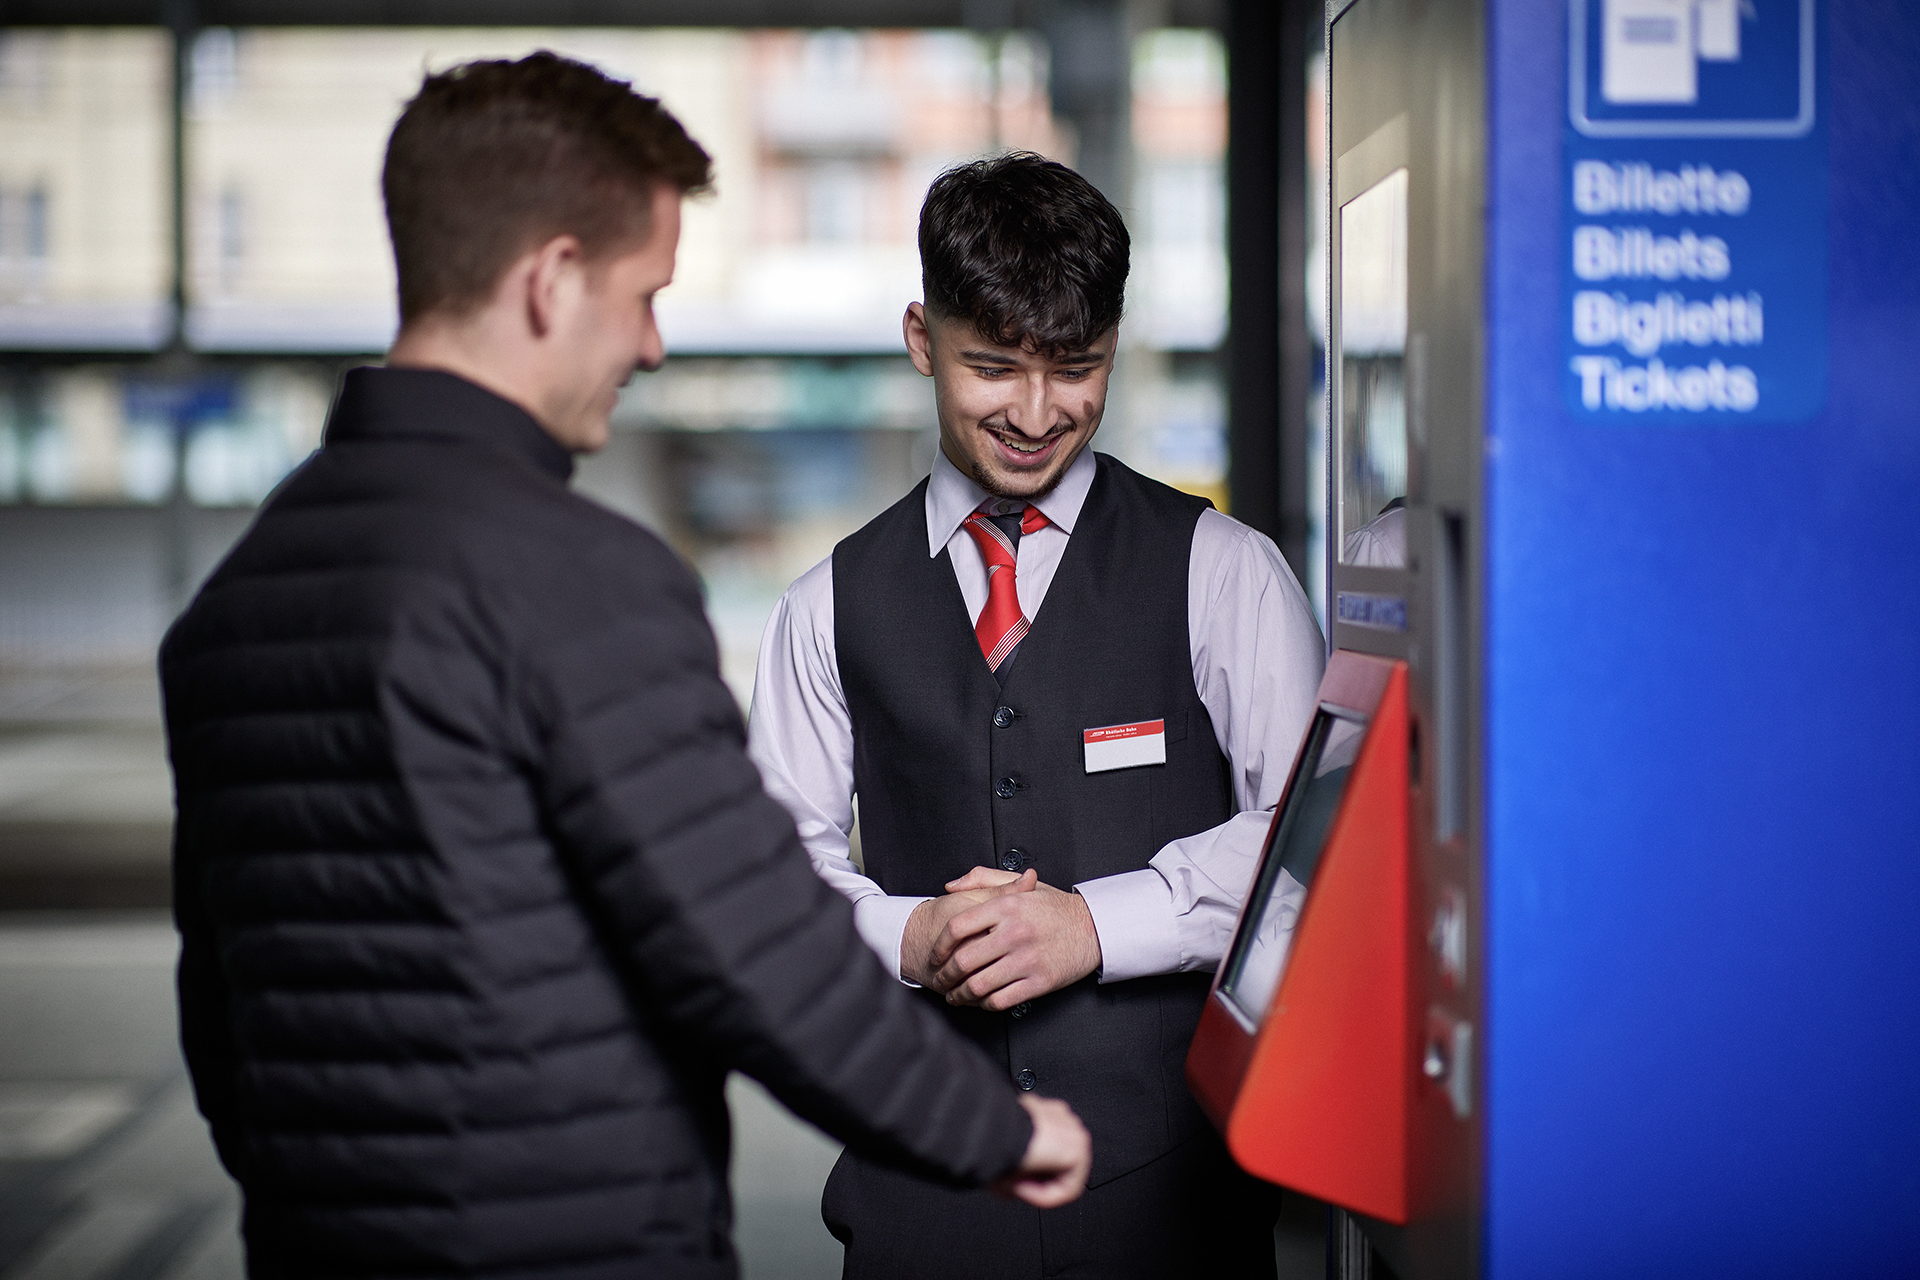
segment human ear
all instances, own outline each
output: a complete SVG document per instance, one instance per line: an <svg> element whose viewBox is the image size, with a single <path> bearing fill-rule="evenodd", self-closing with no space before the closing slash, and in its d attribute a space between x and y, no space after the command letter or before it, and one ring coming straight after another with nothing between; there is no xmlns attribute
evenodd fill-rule
<svg viewBox="0 0 1920 1280"><path fill-rule="evenodd" d="M560 313L573 302L583 287L584 249L577 236L568 234L555 237L533 251L525 271L527 318L530 330L536 338L544 338L550 335L560 322Z"/></svg>
<svg viewBox="0 0 1920 1280"><path fill-rule="evenodd" d="M903 335L910 359L918 372L924 376L932 376L934 372L931 350L931 334L924 307L920 301L909 304L903 317Z"/></svg>

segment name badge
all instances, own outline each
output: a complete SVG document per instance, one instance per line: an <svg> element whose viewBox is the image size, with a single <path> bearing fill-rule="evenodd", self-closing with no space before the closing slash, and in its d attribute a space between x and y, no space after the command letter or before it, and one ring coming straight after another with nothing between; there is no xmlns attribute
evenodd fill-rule
<svg viewBox="0 0 1920 1280"><path fill-rule="evenodd" d="M1164 719L1087 729L1083 731L1085 771L1089 773L1147 765L1164 764L1166 760Z"/></svg>

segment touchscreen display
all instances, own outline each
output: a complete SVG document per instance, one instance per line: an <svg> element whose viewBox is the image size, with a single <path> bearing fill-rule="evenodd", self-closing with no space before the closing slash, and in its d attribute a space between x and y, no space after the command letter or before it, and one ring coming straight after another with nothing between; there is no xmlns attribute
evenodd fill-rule
<svg viewBox="0 0 1920 1280"><path fill-rule="evenodd" d="M1324 706L1318 712L1288 790L1281 817L1264 852L1251 899L1228 955L1227 968L1218 991L1250 1029L1263 1022L1283 975L1296 922L1313 882L1331 823L1365 734L1366 722L1355 713Z"/></svg>

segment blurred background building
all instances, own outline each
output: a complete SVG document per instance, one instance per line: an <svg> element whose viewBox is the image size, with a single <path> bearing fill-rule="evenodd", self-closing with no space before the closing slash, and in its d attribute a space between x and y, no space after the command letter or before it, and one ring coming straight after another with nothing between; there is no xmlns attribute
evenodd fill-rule
<svg viewBox="0 0 1920 1280"><path fill-rule="evenodd" d="M584 464L581 487L664 533L706 578L737 694L777 591L925 472L935 440L930 391L901 353L900 313L919 293L915 225L925 186L947 165L1019 148L1075 162L1078 138L1051 110L1049 42L1032 31L409 28L208 28L187 51L181 175L185 278L176 322L172 270L171 38L159 29L8 29L0 40L0 501L0 664L145 662L171 614L269 490L315 446L341 369L379 356L395 330L392 268L377 185L386 132L424 70L547 47L594 63L663 99L715 155L719 191L690 208L677 279L659 308L672 363L628 388L612 448ZM1218 349L1226 327L1225 60L1217 31L1158 27L1133 34L1119 195L1135 236L1135 267L1118 382L1098 445L1146 472L1227 505L1224 390Z"/></svg>
<svg viewBox="0 0 1920 1280"><path fill-rule="evenodd" d="M1134 267L1116 382L1096 448L1228 508L1254 473L1270 509L1245 514L1311 567L1323 478L1310 460L1316 377L1282 379L1278 363L1305 356L1324 288L1311 261L1285 255L1287 217L1307 221L1321 135L1316 81L1281 114L1255 103L1250 145L1264 150L1285 118L1298 207L1251 204L1254 269L1295 291L1285 300L1230 293L1226 5L1119 0L967 0L933 24L878 29L693 26L284 26L270 0L212 4L233 25L152 25L181 7L101 0L72 5L0 0L0 1032L0 1267L0 1278L236 1276L233 1198L193 1113L172 1044L166 863L171 809L152 660L163 630L279 481L316 447L341 372L378 359L395 331L393 272L378 188L386 134L425 71L545 48L587 60L663 99L716 158L717 193L688 207L677 278L658 308L671 358L624 392L610 447L581 464L578 487L660 532L702 576L733 692L747 705L760 630L784 586L926 474L937 444L931 389L903 356L900 316L919 293L915 224L926 185L947 165L1027 148L1080 167L1120 205L1134 234ZM816 1196L833 1148L740 1084L735 1183L749 1280L838 1274L837 1248L819 1225ZM1230 408L1284 388L1279 461L1264 441L1274 416L1229 431ZM651 22L698 6L580 2L559 11ZM1310 64L1317 11L1279 49ZM1254 31L1274 35L1272 7L1247 3ZM1318 1240L1302 1238L1303 1273L1318 1273ZM1229 358L1231 319L1254 354ZM1266 52L1246 63L1272 81Z"/></svg>

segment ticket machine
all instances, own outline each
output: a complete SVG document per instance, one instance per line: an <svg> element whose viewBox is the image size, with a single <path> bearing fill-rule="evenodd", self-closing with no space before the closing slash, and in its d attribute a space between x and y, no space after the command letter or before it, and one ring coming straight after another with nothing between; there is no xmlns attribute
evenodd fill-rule
<svg viewBox="0 0 1920 1280"><path fill-rule="evenodd" d="M1246 1169L1337 1205L1342 1277L1920 1275L1920 644L1920 397L1907 385L1920 354L1919 6L1874 0L1332 0L1328 18L1330 177L1328 590L1331 655L1320 700L1189 1057L1189 1081Z"/></svg>

